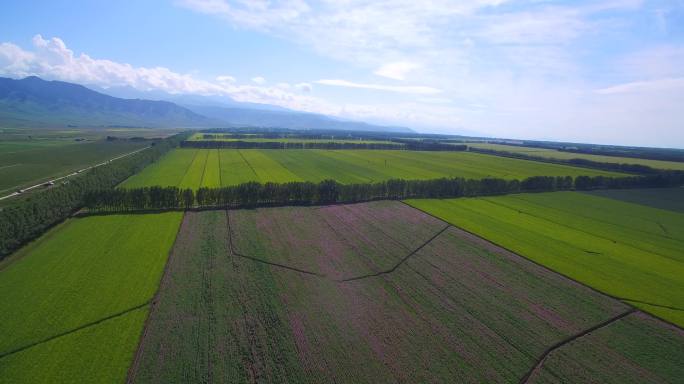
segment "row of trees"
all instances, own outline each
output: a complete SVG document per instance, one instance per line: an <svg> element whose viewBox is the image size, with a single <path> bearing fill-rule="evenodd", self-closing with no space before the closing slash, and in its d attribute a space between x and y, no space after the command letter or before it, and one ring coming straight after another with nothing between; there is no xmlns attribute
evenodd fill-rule
<svg viewBox="0 0 684 384"><path fill-rule="evenodd" d="M588 146L578 146L559 148L557 149L560 151L607 156L627 157L658 160L667 161L684 162L684 150L676 149L632 147L628 148L607 146L595 147Z"/></svg>
<svg viewBox="0 0 684 384"><path fill-rule="evenodd" d="M290 142L278 141L258 142L237 140L233 141L217 141L189 140L181 142L181 147L192 148L205 148L256 149L339 149L345 150L352 149L383 150L403 150L426 151L465 151L468 147L464 145L447 144L417 141L376 143L372 142L361 142L357 143L345 142Z"/></svg>
<svg viewBox="0 0 684 384"><path fill-rule="evenodd" d="M464 151L468 149L468 145L458 144L452 144L444 141L431 139L412 139L392 138L390 141L403 144L405 149L419 151Z"/></svg>
<svg viewBox="0 0 684 384"><path fill-rule="evenodd" d="M189 140L181 143L181 147L198 148L218 148L241 149L362 149L385 150L390 150L405 149L402 145L388 142L384 143L364 143L336 142L332 141L328 142L292 142L276 141L260 142L236 140L237 141L211 141Z"/></svg>
<svg viewBox="0 0 684 384"><path fill-rule="evenodd" d="M655 174L662 171L644 165L636 164L628 164L608 162L599 162L580 158L568 159L559 159L532 155L521 153L488 149L471 147L469 151L508 157L536 161L563 164L611 171L641 174Z"/></svg>
<svg viewBox="0 0 684 384"><path fill-rule="evenodd" d="M599 176L595 177L581 176L576 178L537 176L521 180L510 180L495 178L476 179L448 178L425 180L413 180L395 179L379 182L360 184L341 184L333 180L325 180L318 183L307 182L265 183L249 182L234 186L218 188L201 188L196 191L171 187L160 187L91 191L85 198L86 208L97 211L125 211L155 209L187 209L197 207L250 207L264 205L306 205L359 202L384 199L470 197L474 196L495 195L524 192L537 192L567 190L584 190L604 188L634 188L678 186L684 184L684 172L673 171L654 175L623 177L616 178Z"/></svg>
<svg viewBox="0 0 684 384"><path fill-rule="evenodd" d="M155 161L168 151L177 146L179 142L187 138L187 134L181 134L156 142L148 149L127 157L122 158L102 166L94 168L68 180L65 185L60 185L38 192L18 201L13 205L0 210L0 259L9 254L31 240L39 236L49 228L65 219L74 212L83 206L85 196L95 191L111 190L117 185L147 165Z"/></svg>

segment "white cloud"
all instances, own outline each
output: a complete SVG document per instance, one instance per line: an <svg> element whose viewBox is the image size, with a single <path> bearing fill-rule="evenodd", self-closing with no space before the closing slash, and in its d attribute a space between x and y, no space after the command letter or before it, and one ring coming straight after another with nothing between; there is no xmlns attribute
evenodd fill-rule
<svg viewBox="0 0 684 384"><path fill-rule="evenodd" d="M337 79L324 79L316 81L316 83L324 85L344 87L366 89L401 93L418 94L437 94L443 92L440 90L432 87L424 86L396 86L376 84L357 83L345 80Z"/></svg>
<svg viewBox="0 0 684 384"><path fill-rule="evenodd" d="M226 75L216 76L216 81L220 83L235 83L236 81L236 79L232 76Z"/></svg>
<svg viewBox="0 0 684 384"><path fill-rule="evenodd" d="M309 93L312 92L313 88L311 84L307 83L299 83L294 86L298 91L305 93Z"/></svg>
<svg viewBox="0 0 684 384"><path fill-rule="evenodd" d="M632 82L595 90L596 93L605 95L610 94L627 93L644 92L655 92L679 88L684 89L684 78L667 78L655 80Z"/></svg>
<svg viewBox="0 0 684 384"><path fill-rule="evenodd" d="M405 80L407 74L415 69L420 68L418 64L411 62L392 62L384 65L375 70L374 74L384 77L397 80Z"/></svg>
<svg viewBox="0 0 684 384"><path fill-rule="evenodd" d="M634 78L653 78L678 77L684 77L684 44L670 44L653 46L627 55L619 60L615 64L615 68L624 75Z"/></svg>
<svg viewBox="0 0 684 384"><path fill-rule="evenodd" d="M301 15L309 11L309 7L304 0L277 0L273 1L255 0L221 1L223 0L180 0L177 4L201 13L217 15L245 27L258 28L267 28L272 25L290 22L297 20Z"/></svg>
<svg viewBox="0 0 684 384"><path fill-rule="evenodd" d="M218 76L214 82L203 80L189 74L181 74L164 67L135 67L129 64L103 59L95 59L85 54L75 55L60 38L46 39L37 34L33 39L33 50L29 51L11 43L0 43L0 75L18 78L33 75L45 78L98 86L103 88L120 87L130 87L143 91L157 90L173 94L227 95L238 101L272 104L289 108L312 112L329 113L336 113L339 109L325 101L277 87L270 87L255 85L237 84L234 78L226 75Z"/></svg>
<svg viewBox="0 0 684 384"><path fill-rule="evenodd" d="M367 63L376 66L404 57L404 48L430 49L441 43L441 29L449 27L460 18L507 2L507 0L471 0L467 1L433 0L428 3L411 0L380 1L356 0L320 1L310 6L302 0L282 1L181 0L176 4L200 13L213 15L225 19L236 27L260 30L312 46L319 52L338 59Z"/></svg>
<svg viewBox="0 0 684 384"><path fill-rule="evenodd" d="M260 85L265 83L266 81L266 79L264 77L258 76L257 77L253 77L251 80L255 83Z"/></svg>
<svg viewBox="0 0 684 384"><path fill-rule="evenodd" d="M597 141L626 140L630 137L641 138L646 145L656 131L662 137L674 136L684 146L681 109L676 102L684 99L681 81L684 77L684 46L670 34L669 45L654 46L634 28L644 14L654 22L663 15L641 0L581 0L576 2L539 0L441 0L419 1L323 0L315 2L272 0L176 0L180 6L225 20L236 28L249 29L307 47L324 56L349 64L315 82L316 88L338 86L334 94L329 87L322 94L337 98L336 104L313 96L311 83L277 83L278 79L259 83L246 79L243 85L226 75L206 82L196 74L182 74L163 67L146 68L73 54L60 39L46 40L38 36L33 50L27 51L8 43L0 44L0 71L15 76L33 74L106 86L127 85L140 89L159 89L174 93L225 94L238 100L275 104L290 108L399 125L410 125L446 131L458 125L497 136ZM408 82L392 85L351 77L355 72ZM357 95L361 89L387 92L372 100L369 94ZM649 47L641 51L626 55L629 46ZM364 103L340 101L359 100L357 96L366 97Z"/></svg>

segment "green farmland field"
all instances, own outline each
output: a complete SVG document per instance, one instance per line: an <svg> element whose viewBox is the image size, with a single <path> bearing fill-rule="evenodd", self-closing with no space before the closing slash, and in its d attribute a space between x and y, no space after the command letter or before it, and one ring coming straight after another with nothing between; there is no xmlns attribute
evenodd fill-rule
<svg viewBox="0 0 684 384"><path fill-rule="evenodd" d="M638 307L681 326L684 325L684 214L576 192L557 192L553 193L525 194L494 197L439 200L408 200L410 204L568 276L614 296L619 297Z"/></svg>
<svg viewBox="0 0 684 384"><path fill-rule="evenodd" d="M545 349L566 338L628 310L626 305L571 281L398 202L385 202L317 207L292 207L245 210L190 212L186 213L140 347L138 363L131 369L133 383L223 382L236 383L263 382L330 383L516 382L530 370Z"/></svg>
<svg viewBox="0 0 684 384"><path fill-rule="evenodd" d="M35 143L30 141L0 142L0 194L8 194L22 187L38 184L53 178L71 173L83 168L144 147L148 143L140 142L109 142L103 141L80 143L57 141L40 141Z"/></svg>
<svg viewBox="0 0 684 384"><path fill-rule="evenodd" d="M469 147L488 149L522 154L562 160L577 159L584 159L599 162L629 164L637 164L647 166L658 169L679 170L684 170L684 162L678 162L657 160L623 157L609 156L588 154L567 152L544 148L526 147L508 145L485 143L467 143Z"/></svg>
<svg viewBox="0 0 684 384"><path fill-rule="evenodd" d="M98 324L43 343L0 359L0 382L15 383L44 383L48 384L59 383L74 383L86 381L90 383L124 383L127 371L137 347L143 325L149 309L144 307Z"/></svg>
<svg viewBox="0 0 684 384"><path fill-rule="evenodd" d="M342 183L362 183L396 178L415 179L428 179L446 177L482 178L489 177L520 179L532 176L563 176L594 175L615 176L619 174L569 166L506 158L466 152L427 152L372 150L274 150L248 149L244 150L228 149L176 149L157 163L147 168L124 183L123 187L155 186L179 186L185 188L197 188L216 184L217 166L221 185L226 186L251 181L268 182L309 181L316 182L326 179L334 179ZM213 154L219 152L218 158Z"/></svg>
<svg viewBox="0 0 684 384"><path fill-rule="evenodd" d="M95 372L94 377L117 377L122 380L141 331L148 303L156 291L169 252L182 217L182 212L150 215L112 215L72 219L50 231L38 240L2 262L0 269L0 321L2 328L0 340L0 371L7 382L53 382L59 378L78 377L79 372ZM67 363L59 364L67 357L71 360ZM91 346L92 350L82 350Z"/></svg>
<svg viewBox="0 0 684 384"><path fill-rule="evenodd" d="M679 187L673 188L662 188L611 190L600 190L585 192L592 195L604 197L666 210L675 211L684 213L684 188Z"/></svg>
<svg viewBox="0 0 684 384"><path fill-rule="evenodd" d="M627 384L658 383L679 383L684 377L684 330L663 323L643 313L633 313L607 326L569 343L549 355L542 367L531 375L529 383L606 383Z"/></svg>

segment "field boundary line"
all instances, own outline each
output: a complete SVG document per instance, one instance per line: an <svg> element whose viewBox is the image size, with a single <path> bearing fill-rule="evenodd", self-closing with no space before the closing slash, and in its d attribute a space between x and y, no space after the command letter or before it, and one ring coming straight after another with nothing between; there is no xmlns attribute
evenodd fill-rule
<svg viewBox="0 0 684 384"><path fill-rule="evenodd" d="M638 303L646 305L658 307L671 310L678 311L684 311L684 308L681 308L677 307L658 304L645 301L627 298L619 297L614 297L617 299L624 301Z"/></svg>
<svg viewBox="0 0 684 384"><path fill-rule="evenodd" d="M134 311L142 308L150 304L151 300L149 300L141 304L94 321L49 337L43 339L21 347L16 348L7 352L0 354L0 359L4 358L8 356L31 348L53 340L102 323L115 318L120 317Z"/></svg>
<svg viewBox="0 0 684 384"><path fill-rule="evenodd" d="M188 164L184 173L179 182L177 186L182 189L182 185L184 180L188 173L191 168L195 158L197 156L197 152L198 150L196 149L192 159Z"/></svg>
<svg viewBox="0 0 684 384"><path fill-rule="evenodd" d="M225 210L227 219L229 249L231 254L256 262L278 267L289 270L318 277L325 278L326 275L315 272L265 260L240 253L235 249L232 237L232 230L230 224L230 217L229 210ZM336 279L332 281L343 283L371 277L375 277L393 272L415 254L451 227L452 227L451 223L447 225L415 249L405 256L391 268L371 274L369 274L342 279Z"/></svg>
<svg viewBox="0 0 684 384"><path fill-rule="evenodd" d="M220 149L217 149L218 163L219 182L219 183L222 189L224 186L222 180L222 176L221 157L221 153Z"/></svg>
<svg viewBox="0 0 684 384"><path fill-rule="evenodd" d="M298 268L286 265L268 261L254 257L246 255L236 251L233 244L232 234L232 230L230 224L230 217L229 210L225 210L226 214L227 222L228 235L229 249L231 254L247 259L257 262L273 266L279 267L285 269L319 277L325 277L325 275L319 273Z"/></svg>
<svg viewBox="0 0 684 384"><path fill-rule="evenodd" d="M259 177L252 165L246 159L239 149L238 148L238 153L241 157L244 162L245 162L252 171L254 175L258 180L259 178Z"/></svg>
<svg viewBox="0 0 684 384"><path fill-rule="evenodd" d="M163 272L156 291L153 297L147 302L151 304L140 334L137 348L134 356L128 369L127 374L126 383L131 383L134 379L144 351L143 343L148 333L150 319L153 313L157 308L162 285L169 279L169 266L175 250L177 240L184 222L186 213L184 213L175 236L173 245L170 249L168 256L165 263Z"/></svg>
<svg viewBox="0 0 684 384"><path fill-rule="evenodd" d="M571 229L602 239L608 240L617 243L617 241L608 237L597 235L591 232L581 229L543 217L533 213L514 208L503 203L493 201L487 197L482 197L481 200L509 209L517 211L520 213L561 226ZM575 215L603 225L607 225L616 227L630 231L635 231L633 228L625 227L619 224L610 222L605 220L597 219L581 214L577 214L564 209L553 207L548 205L519 198L519 194L508 195L513 199L534 205L546 209L551 209ZM644 232L650 235L667 238L682 244L682 240L670 237L660 222L650 221L659 225L666 235L651 233L653 232ZM664 258L670 259L672 258L653 251L644 249L636 245L628 243L620 243L642 251L652 253Z"/></svg>
<svg viewBox="0 0 684 384"><path fill-rule="evenodd" d="M607 326L631 314L638 312L637 308L630 308L629 310L604 321L581 332L571 336L547 348L537 361L537 362L520 381L520 384L525 384L537 370L542 368L545 361L551 353L569 343L589 334L594 331Z"/></svg>
<svg viewBox="0 0 684 384"><path fill-rule="evenodd" d="M393 272L404 263L412 256L418 252L447 230L453 226L451 224L447 224L447 225L423 243L403 258L390 269L374 273L337 280L337 282L346 282L359 280L367 278L380 276L385 274L389 274Z"/></svg>
<svg viewBox="0 0 684 384"><path fill-rule="evenodd" d="M573 278L561 272L557 271L534 260L518 253L506 247L477 234L462 227L451 224L452 226L481 240L497 247L522 259L532 263L537 266L586 288L594 292L616 300L633 309L640 310L639 308L629 302L639 302L639 301L613 295L600 290ZM641 310L641 312L679 329L684 331L684 327L674 323L655 314ZM402 203L440 220L444 221L444 220L420 208L411 205L403 200L398 200ZM655 304L641 303L656 306L660 305ZM446 199L437 199L441 201Z"/></svg>
<svg viewBox="0 0 684 384"><path fill-rule="evenodd" d="M198 189L203 187L204 180L206 172L207 165L208 159L210 152L207 152L207 153L205 156L202 175L201 178L200 182L199 187Z"/></svg>

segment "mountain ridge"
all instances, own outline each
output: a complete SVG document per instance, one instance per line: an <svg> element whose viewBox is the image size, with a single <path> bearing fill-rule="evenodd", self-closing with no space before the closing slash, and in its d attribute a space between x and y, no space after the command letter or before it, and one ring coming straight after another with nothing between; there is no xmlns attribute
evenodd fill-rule
<svg viewBox="0 0 684 384"><path fill-rule="evenodd" d="M399 132L413 132L410 128L384 126L339 119L325 115L295 111L272 105L240 102L224 97L224 106L219 99L193 95L176 95L176 99L182 103L165 100L153 100L137 98L121 98L97 91L80 84L54 80L45 80L35 76L30 76L22 79L0 77L0 124L20 126L93 126L97 127L124 126L159 128L163 127L192 128L254 127L267 128L282 128L306 130L319 129L328 130Z"/></svg>

